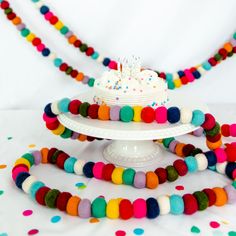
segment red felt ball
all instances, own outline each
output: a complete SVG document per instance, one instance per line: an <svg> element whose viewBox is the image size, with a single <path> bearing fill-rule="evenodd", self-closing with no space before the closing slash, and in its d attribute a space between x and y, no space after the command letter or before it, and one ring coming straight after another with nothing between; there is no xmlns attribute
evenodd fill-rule
<svg viewBox="0 0 236 236"><path fill-rule="evenodd" d="M58 152L58 149L56 148L50 148L49 152L48 153L47 159L49 163L52 163L52 160L51 159L53 155L57 150Z"/></svg>
<svg viewBox="0 0 236 236"><path fill-rule="evenodd" d="M59 154L56 160L56 164L60 169L64 169L64 165L65 161L69 158L69 155L63 152Z"/></svg>
<svg viewBox="0 0 236 236"><path fill-rule="evenodd" d="M88 116L92 119L97 119L98 118L98 114L99 106L98 104L91 104L88 109Z"/></svg>
<svg viewBox="0 0 236 236"><path fill-rule="evenodd" d="M7 13L7 17L9 20L13 20L16 16L17 15L13 12L12 12L8 14Z"/></svg>
<svg viewBox="0 0 236 236"><path fill-rule="evenodd" d="M185 76L184 76L180 78L182 84L185 85L189 83L187 82L189 82L187 77Z"/></svg>
<svg viewBox="0 0 236 236"><path fill-rule="evenodd" d="M195 148L195 146L191 144L187 144L183 147L182 151L185 158L186 157L190 155L191 155L191 154Z"/></svg>
<svg viewBox="0 0 236 236"><path fill-rule="evenodd" d="M198 203L196 198L191 194L184 194L182 198L183 198L184 204L184 214L190 215L198 211Z"/></svg>
<svg viewBox="0 0 236 236"><path fill-rule="evenodd" d="M74 45L77 49L78 48L80 47L82 43L81 40L77 39L74 43Z"/></svg>
<svg viewBox="0 0 236 236"><path fill-rule="evenodd" d="M111 181L111 177L112 173L115 168L115 166L113 164L109 163L110 164L106 164L103 168L102 173L102 179L106 180L107 181Z"/></svg>
<svg viewBox="0 0 236 236"><path fill-rule="evenodd" d="M24 164L19 164L17 165L12 168L12 173L16 168L21 167L25 167L23 168L27 169L27 171L29 171L29 167Z"/></svg>
<svg viewBox="0 0 236 236"><path fill-rule="evenodd" d="M208 203L209 207L215 204L216 200L216 194L213 190L209 188L206 188L202 191L207 195L208 199Z"/></svg>
<svg viewBox="0 0 236 236"><path fill-rule="evenodd" d="M39 189L36 193L35 196L36 201L41 205L45 205L44 206L46 205L45 201L45 197L47 193L51 190L49 187L44 186L40 188Z"/></svg>
<svg viewBox="0 0 236 236"><path fill-rule="evenodd" d="M85 53L86 53L87 56L91 56L94 52L94 49L92 47L88 47Z"/></svg>
<svg viewBox="0 0 236 236"><path fill-rule="evenodd" d="M146 108L143 108L141 112L141 116L142 120L146 123L150 123L154 121L155 117L155 110L153 108L149 107L144 107Z"/></svg>
<svg viewBox="0 0 236 236"><path fill-rule="evenodd" d="M74 100L73 100L69 103L69 107L68 108L70 112L71 113L75 115L79 114L79 108L81 104L81 101L80 101L76 99Z"/></svg>
<svg viewBox="0 0 236 236"><path fill-rule="evenodd" d="M160 185L161 184L167 181L167 173L166 169L165 169L161 167L160 167L156 169L155 172L158 177L159 181Z"/></svg>
<svg viewBox="0 0 236 236"><path fill-rule="evenodd" d="M68 201L72 196L72 194L68 192L61 192L58 196L56 200L56 206L59 210L64 211L66 211L66 208Z"/></svg>
<svg viewBox="0 0 236 236"><path fill-rule="evenodd" d="M5 1L2 1L1 3L1 7L2 9L6 9L9 8L9 2Z"/></svg>
<svg viewBox="0 0 236 236"><path fill-rule="evenodd" d="M57 129L60 123L57 119L56 121L48 123L46 123L46 127L50 130L54 130Z"/></svg>
<svg viewBox="0 0 236 236"><path fill-rule="evenodd" d="M225 59L226 59L228 53L227 53L226 49L222 48L217 52L222 56L223 61Z"/></svg>
<svg viewBox="0 0 236 236"><path fill-rule="evenodd" d="M67 70L68 66L66 63L62 63L59 68L61 72L62 70L63 72Z"/></svg>
<svg viewBox="0 0 236 236"><path fill-rule="evenodd" d="M192 67L189 69L191 73L195 72L196 70L196 68L194 67Z"/></svg>
<svg viewBox="0 0 236 236"><path fill-rule="evenodd" d="M177 160L173 163L174 168L177 170L179 176L183 176L187 174L188 172L188 168L184 160L179 159Z"/></svg>
<svg viewBox="0 0 236 236"><path fill-rule="evenodd" d="M133 206L131 202L132 201L130 201L127 199L122 199L119 205L119 212L120 218L125 220L130 219L133 215Z"/></svg>
<svg viewBox="0 0 236 236"><path fill-rule="evenodd" d="M236 46L234 47L233 48L233 53L236 53Z"/></svg>
<svg viewBox="0 0 236 236"><path fill-rule="evenodd" d="M216 66L217 64L217 62L214 57L211 57L208 61L211 65L212 66Z"/></svg>
<svg viewBox="0 0 236 236"><path fill-rule="evenodd" d="M58 17L54 16L52 16L49 20L50 24L55 25L58 21Z"/></svg>
<svg viewBox="0 0 236 236"><path fill-rule="evenodd" d="M227 161L230 162L235 162L236 160L236 145L234 145L228 144L225 149L225 150L227 157Z"/></svg>
<svg viewBox="0 0 236 236"><path fill-rule="evenodd" d="M166 79L166 74L163 72L161 72L157 75L161 78Z"/></svg>
<svg viewBox="0 0 236 236"><path fill-rule="evenodd" d="M201 126L206 130L211 130L213 127L214 129L214 127L216 123L214 116L208 113L206 113L205 116L205 120L203 124Z"/></svg>
<svg viewBox="0 0 236 236"><path fill-rule="evenodd" d="M34 38L32 42L33 46L39 46L37 45L41 44L41 39L37 37L35 38Z"/></svg>
<svg viewBox="0 0 236 236"><path fill-rule="evenodd" d="M78 71L75 69L73 70L72 71L70 74L72 78L76 78L78 74Z"/></svg>
<svg viewBox="0 0 236 236"><path fill-rule="evenodd" d="M207 135L206 138L209 142L214 143L220 140L221 138L221 133L216 134L215 136L211 136Z"/></svg>
<svg viewBox="0 0 236 236"><path fill-rule="evenodd" d="M90 142L94 141L95 139L95 137L89 136L87 136L87 141Z"/></svg>
<svg viewBox="0 0 236 236"><path fill-rule="evenodd" d="M228 124L223 124L221 127L221 132L224 137L229 137L230 135L230 125Z"/></svg>

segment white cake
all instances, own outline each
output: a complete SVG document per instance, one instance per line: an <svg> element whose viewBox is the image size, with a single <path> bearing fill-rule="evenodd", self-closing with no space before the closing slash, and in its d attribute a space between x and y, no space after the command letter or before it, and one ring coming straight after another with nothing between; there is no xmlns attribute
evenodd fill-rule
<svg viewBox="0 0 236 236"><path fill-rule="evenodd" d="M118 68L118 70L112 70L104 72L103 76L95 82L94 88L95 94L94 98L94 102L98 104L106 104L110 106L114 105L125 106L123 105L138 106L136 105L145 106L150 106L154 108L165 104L168 100L167 87L167 83L162 78L158 77L157 73L153 71L149 70L141 70L140 64L136 61L130 64L130 62L122 63L122 67Z"/></svg>

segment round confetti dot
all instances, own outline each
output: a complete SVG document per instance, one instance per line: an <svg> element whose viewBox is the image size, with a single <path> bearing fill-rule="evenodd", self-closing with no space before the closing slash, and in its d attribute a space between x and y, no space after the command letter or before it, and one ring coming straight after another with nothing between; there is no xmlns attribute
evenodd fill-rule
<svg viewBox="0 0 236 236"><path fill-rule="evenodd" d="M33 211L31 210L26 210L22 212L23 216L28 216L32 215Z"/></svg>
<svg viewBox="0 0 236 236"><path fill-rule="evenodd" d="M37 146L35 144L31 144L27 146L30 148L35 148Z"/></svg>
<svg viewBox="0 0 236 236"><path fill-rule="evenodd" d="M230 223L228 221L224 220L220 222L223 222L221 223L228 225Z"/></svg>
<svg viewBox="0 0 236 236"><path fill-rule="evenodd" d="M80 182L78 183L75 184L75 185L77 188L82 189L86 188L86 185L84 183Z"/></svg>
<svg viewBox="0 0 236 236"><path fill-rule="evenodd" d="M4 194L4 191L2 190L0 190L0 196Z"/></svg>
<svg viewBox="0 0 236 236"><path fill-rule="evenodd" d="M192 226L191 229L192 234L193 233L198 233L196 234L200 233L200 229L196 226Z"/></svg>
<svg viewBox="0 0 236 236"><path fill-rule="evenodd" d="M11 140L13 138L11 137L7 137L8 140Z"/></svg>
<svg viewBox="0 0 236 236"><path fill-rule="evenodd" d="M220 224L219 223L215 221L211 221L209 224L212 228L216 228L220 227Z"/></svg>
<svg viewBox="0 0 236 236"><path fill-rule="evenodd" d="M180 185L179 185L174 188L179 191L180 191L184 190L184 186Z"/></svg>
<svg viewBox="0 0 236 236"><path fill-rule="evenodd" d="M228 236L236 236L236 231L230 231L229 233L228 231Z"/></svg>
<svg viewBox="0 0 236 236"><path fill-rule="evenodd" d="M0 233L0 236L8 236L8 234L6 233Z"/></svg>
<svg viewBox="0 0 236 236"><path fill-rule="evenodd" d="M7 166L8 165L2 164L0 165L0 169L5 169Z"/></svg>
<svg viewBox="0 0 236 236"><path fill-rule="evenodd" d="M144 232L145 231L141 228L135 228L133 231L135 235L142 235Z"/></svg>
<svg viewBox="0 0 236 236"><path fill-rule="evenodd" d="M61 219L61 217L56 215L57 216L53 216L51 219L51 223L58 223Z"/></svg>
<svg viewBox="0 0 236 236"><path fill-rule="evenodd" d="M115 235L118 236L125 236L126 234L126 232L122 230L119 230L115 232Z"/></svg>
<svg viewBox="0 0 236 236"><path fill-rule="evenodd" d="M96 218L92 218L88 221L91 223L98 223L99 221L100 220Z"/></svg>
<svg viewBox="0 0 236 236"><path fill-rule="evenodd" d="M35 235L39 233L39 230L35 229L32 229L28 231L28 235Z"/></svg>

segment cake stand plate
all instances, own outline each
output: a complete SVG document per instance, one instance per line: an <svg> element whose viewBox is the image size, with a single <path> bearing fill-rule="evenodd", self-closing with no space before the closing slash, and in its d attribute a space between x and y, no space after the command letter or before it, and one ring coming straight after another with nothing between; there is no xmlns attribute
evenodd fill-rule
<svg viewBox="0 0 236 236"><path fill-rule="evenodd" d="M94 120L75 115L69 114L62 114L58 116L59 121L66 127L76 132L90 136L112 140L105 148L103 152L104 158L110 162L121 166L130 167L141 167L154 164L161 158L161 149L159 145L153 142L153 140L179 136L192 132L198 128L190 124L159 124L153 122L152 124L132 122L128 123L113 121L108 121ZM193 103L175 98L175 103L169 102L167 106L177 106L181 107L186 106L193 109L200 109L205 112L208 112L208 107L200 104ZM74 97L84 101L92 102L94 94L92 92L87 92Z"/></svg>

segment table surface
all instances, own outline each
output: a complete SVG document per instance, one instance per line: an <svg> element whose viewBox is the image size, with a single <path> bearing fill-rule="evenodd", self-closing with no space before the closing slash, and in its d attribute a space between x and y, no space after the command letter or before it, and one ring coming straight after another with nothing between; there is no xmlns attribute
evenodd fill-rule
<svg viewBox="0 0 236 236"><path fill-rule="evenodd" d="M161 216L154 220L140 219L142 220L133 219L126 221L118 220L100 219L92 222L88 219L81 219L69 216L57 210L48 209L38 205L22 192L17 189L11 179L11 168L15 160L20 157L23 153L44 147L56 147L63 150L73 156L83 159L96 161L100 160L104 161L101 153L108 141L104 141L89 143L80 143L76 141L62 139L54 136L46 130L42 121L42 116L41 111L35 110L0 110L0 165L6 165L6 168L0 169L0 236L26 236L31 229L38 229L38 235L46 236L61 235L114 235L122 236L117 231L124 231L127 235L136 235L143 232L136 229L144 230L143 235L153 235L154 231L157 235L177 235L181 236L194 235L212 235L216 236L223 235L236 236L236 205L228 205L220 208L212 207L203 212L199 212L191 216L182 215L178 216L171 215ZM107 199L118 197L133 199L139 197L156 197L162 194L182 194L202 189L206 187L223 186L231 181L223 176L209 171L193 174L179 179L173 183L169 183L159 186L158 190L138 189L126 186L116 186L110 183L105 182L65 173L53 166L46 165L31 169L32 173L48 185L64 191L69 191L74 194L77 194L84 198L94 199L96 197L102 195ZM221 123L232 123L236 121L236 104L228 104L224 105L213 104L209 106L211 112L216 115L217 119ZM197 146L205 148L203 138L184 136L179 139L186 142L192 142ZM165 166L173 162L176 157L168 152L163 152L164 158L160 162L158 166ZM61 220L55 224L51 222L52 216L60 216ZM34 212L29 216L24 216L23 213L26 209ZM154 166L144 168L136 168L142 170L155 170ZM193 226L197 227L201 233L191 232ZM175 186L183 186L184 190L177 190ZM83 188L76 187L77 183L83 184ZM214 228L211 226L218 226L215 222L218 222L220 227ZM231 141L229 138L224 141Z"/></svg>

